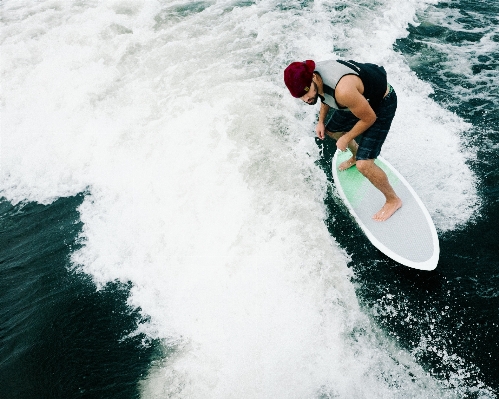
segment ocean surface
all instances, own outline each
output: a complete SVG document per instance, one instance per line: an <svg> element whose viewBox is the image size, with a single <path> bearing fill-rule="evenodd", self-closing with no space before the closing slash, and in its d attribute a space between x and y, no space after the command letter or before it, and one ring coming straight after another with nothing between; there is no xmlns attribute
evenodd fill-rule
<svg viewBox="0 0 499 399"><path fill-rule="evenodd" d="M106 1L4 0L0 2L1 128L0 225L0 398L282 399L381 398L497 398L499 389L499 2L458 0L195 1L113 0ZM338 198L330 173L330 142L321 151L313 139L318 108L308 106L289 96L281 73L290 61L338 57L384 65L400 104L382 155L406 177L427 207L437 228L442 250L436 271L422 272L396 264L371 246Z"/></svg>

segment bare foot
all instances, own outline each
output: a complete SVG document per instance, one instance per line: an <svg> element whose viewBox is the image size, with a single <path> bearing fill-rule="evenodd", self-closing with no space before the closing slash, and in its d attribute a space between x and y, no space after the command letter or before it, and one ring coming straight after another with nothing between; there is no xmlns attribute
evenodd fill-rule
<svg viewBox="0 0 499 399"><path fill-rule="evenodd" d="M341 171L343 171L355 165L356 164L356 160L354 156L353 156L349 159L341 163L338 168Z"/></svg>
<svg viewBox="0 0 499 399"><path fill-rule="evenodd" d="M382 222L386 220L392 216L402 205L402 201L398 198L395 200L391 201L387 201L381 209L380 211L379 211L373 216L373 220Z"/></svg>

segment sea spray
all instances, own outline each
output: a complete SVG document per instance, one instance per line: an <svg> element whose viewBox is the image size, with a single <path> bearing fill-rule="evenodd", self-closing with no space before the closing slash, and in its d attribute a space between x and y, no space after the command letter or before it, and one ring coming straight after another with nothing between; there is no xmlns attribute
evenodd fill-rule
<svg viewBox="0 0 499 399"><path fill-rule="evenodd" d="M311 58L354 57L386 65L391 82L403 98L383 154L407 176L444 232L469 219L477 202L472 176L456 137L466 124L428 100L429 87L418 80L391 46L414 18L415 1L397 2L398 14L391 2L337 5L333 2L200 2L196 4L119 1L78 6L52 0L18 9L14 2L3 6L7 21L2 47L5 82L2 98L3 194L14 202L28 199L47 203L61 196L88 193L79 210L83 224L81 241L84 246L71 256L74 263L100 286L115 280L133 283L129 303L151 319L142 329L165 343L166 358L142 383L144 397L297 397L429 397L455 397L373 326L358 306L347 263L349 258L326 230L324 198L330 187L325 175L315 164L319 155L312 139L316 110L290 97L282 82L282 70L291 60ZM421 172L421 164L431 164L440 145L450 149L445 162ZM370 32L377 30L366 42L360 24ZM449 180L449 165L458 173ZM436 188L431 179L443 182Z"/></svg>

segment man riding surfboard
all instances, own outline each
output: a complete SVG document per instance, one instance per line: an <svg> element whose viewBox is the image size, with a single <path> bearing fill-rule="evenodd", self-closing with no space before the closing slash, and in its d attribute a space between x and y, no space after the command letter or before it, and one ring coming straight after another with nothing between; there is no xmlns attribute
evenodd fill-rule
<svg viewBox="0 0 499 399"><path fill-rule="evenodd" d="M293 62L284 70L284 81L292 96L300 99L310 105L315 105L320 98L321 104L316 132L319 139L324 140L326 135L336 140L337 149L344 151L349 148L353 155L339 166L340 171L355 166L385 197L385 204L372 218L377 221L384 221L391 217L402 205L402 201L396 194L389 182L386 173L375 164L374 160L378 157L391 125L397 106L397 96L392 87L388 84L384 68L374 64L360 63L354 61L332 60L316 62L309 60L302 62ZM331 120L325 125L325 119L331 106L335 111Z"/></svg>

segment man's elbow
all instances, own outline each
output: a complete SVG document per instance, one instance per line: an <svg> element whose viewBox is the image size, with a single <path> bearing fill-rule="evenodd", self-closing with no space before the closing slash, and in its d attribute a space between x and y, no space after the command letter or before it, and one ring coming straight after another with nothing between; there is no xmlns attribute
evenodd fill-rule
<svg viewBox="0 0 499 399"><path fill-rule="evenodd" d="M376 114L373 111L373 113L369 115L364 118L364 122L370 126L372 126L375 122L377 118Z"/></svg>

